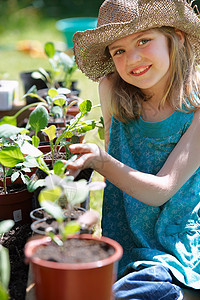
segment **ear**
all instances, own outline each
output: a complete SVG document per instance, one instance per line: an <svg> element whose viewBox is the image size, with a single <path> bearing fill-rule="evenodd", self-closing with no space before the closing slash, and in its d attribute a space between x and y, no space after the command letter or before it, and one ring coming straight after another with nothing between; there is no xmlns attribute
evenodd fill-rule
<svg viewBox="0 0 200 300"><path fill-rule="evenodd" d="M181 48L182 46L183 45L185 40L185 36L183 32L181 30L177 29L175 29L175 33L176 33L179 39L180 44Z"/></svg>

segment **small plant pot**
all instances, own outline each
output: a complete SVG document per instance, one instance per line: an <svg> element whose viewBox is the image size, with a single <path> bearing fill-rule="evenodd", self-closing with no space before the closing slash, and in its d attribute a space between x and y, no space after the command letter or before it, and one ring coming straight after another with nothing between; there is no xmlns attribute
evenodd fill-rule
<svg viewBox="0 0 200 300"><path fill-rule="evenodd" d="M47 213L42 207L40 207L35 209L30 212L30 218L31 218L33 222L39 220L43 219L52 218L52 216ZM71 213L71 219L73 220L78 218L76 217L78 217L86 211L85 209L81 207L76 207L76 205L73 209L73 211Z"/></svg>
<svg viewBox="0 0 200 300"><path fill-rule="evenodd" d="M32 72L21 72L20 74L20 78L21 78L24 89L25 94L27 93L30 88L34 85L36 86L37 90L43 89L48 87L47 86L46 83L41 79L36 79L32 77L32 73L35 71L30 71ZM40 101L37 98L28 96L26 98L26 104L34 103Z"/></svg>
<svg viewBox="0 0 200 300"><path fill-rule="evenodd" d="M90 241L95 241L97 245L103 242L104 248L110 250L112 247L112 254L106 258L102 259L98 259L95 261L77 263L63 263L45 260L38 257L35 252L40 248L44 246L46 251L51 242L49 237L45 237L41 239L34 239L27 242L25 248L25 254L27 262L30 262L32 266L33 274L35 284L36 300L45 300L43 299L53 300L57 299L62 300L70 299L77 300L81 300L85 299L90 300L112 300L112 286L116 278L117 262L121 257L123 252L122 247L115 241L106 237L96 238L89 235L76 235L68 239L76 239Z"/></svg>
<svg viewBox="0 0 200 300"><path fill-rule="evenodd" d="M41 217L33 221L32 225L31 223L31 228L32 230L35 234L44 235L46 234L46 230L50 228L50 226L53 230L52 231L56 234L58 234L59 233L58 226L59 225L57 221L50 215L46 212L45 212L43 208L39 208L34 210L30 213L30 217L33 219L38 217L35 217L36 214L36 216L38 215ZM75 207L71 210L70 214L68 210L64 210L64 214L66 215L66 220L63 222L66 223L73 220L77 220L79 216L80 216L86 212L86 209L79 207Z"/></svg>
<svg viewBox="0 0 200 300"><path fill-rule="evenodd" d="M11 219L15 221L15 223L20 224L30 223L31 221L30 217L30 213L32 209L32 203L33 193L29 193L26 189L20 191L7 194L1 194L0 197L0 220L2 220Z"/></svg>

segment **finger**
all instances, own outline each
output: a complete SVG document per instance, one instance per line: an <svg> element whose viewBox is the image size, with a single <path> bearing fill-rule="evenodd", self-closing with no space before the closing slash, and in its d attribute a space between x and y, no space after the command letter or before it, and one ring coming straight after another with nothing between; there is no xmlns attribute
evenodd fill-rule
<svg viewBox="0 0 200 300"><path fill-rule="evenodd" d="M67 168L72 170L83 169L86 161L88 159L88 155L86 154L84 154L78 158L74 161L73 162L69 162L68 166L67 167Z"/></svg>
<svg viewBox="0 0 200 300"><path fill-rule="evenodd" d="M81 170L80 169L74 170L68 169L66 173L64 174L68 176L73 176L75 178L78 176Z"/></svg>
<svg viewBox="0 0 200 300"><path fill-rule="evenodd" d="M91 149L88 144L72 144L69 146L69 150L73 153L85 153L90 152L90 148Z"/></svg>

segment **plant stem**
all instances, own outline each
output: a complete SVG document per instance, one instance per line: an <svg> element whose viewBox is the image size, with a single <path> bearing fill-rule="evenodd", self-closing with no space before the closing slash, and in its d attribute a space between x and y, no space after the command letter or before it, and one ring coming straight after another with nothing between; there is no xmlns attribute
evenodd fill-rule
<svg viewBox="0 0 200 300"><path fill-rule="evenodd" d="M17 112L14 116L16 118L23 112L27 109L30 109L28 108L36 106L41 103L37 102L36 103L32 103L24 107ZM47 106L47 107L49 106L45 103L47 102L43 103L43 105Z"/></svg>
<svg viewBox="0 0 200 300"><path fill-rule="evenodd" d="M3 171L3 183L4 193L7 194L6 178L6 167L2 165Z"/></svg>

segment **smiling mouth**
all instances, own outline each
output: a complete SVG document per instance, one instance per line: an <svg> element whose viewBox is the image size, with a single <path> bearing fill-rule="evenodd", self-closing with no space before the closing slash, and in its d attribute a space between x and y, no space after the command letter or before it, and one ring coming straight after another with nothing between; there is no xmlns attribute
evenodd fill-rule
<svg viewBox="0 0 200 300"><path fill-rule="evenodd" d="M144 74L150 69L152 65L150 65L146 67L140 67L142 68L134 69L132 72L131 70L131 74L133 74L135 76L140 76Z"/></svg>

